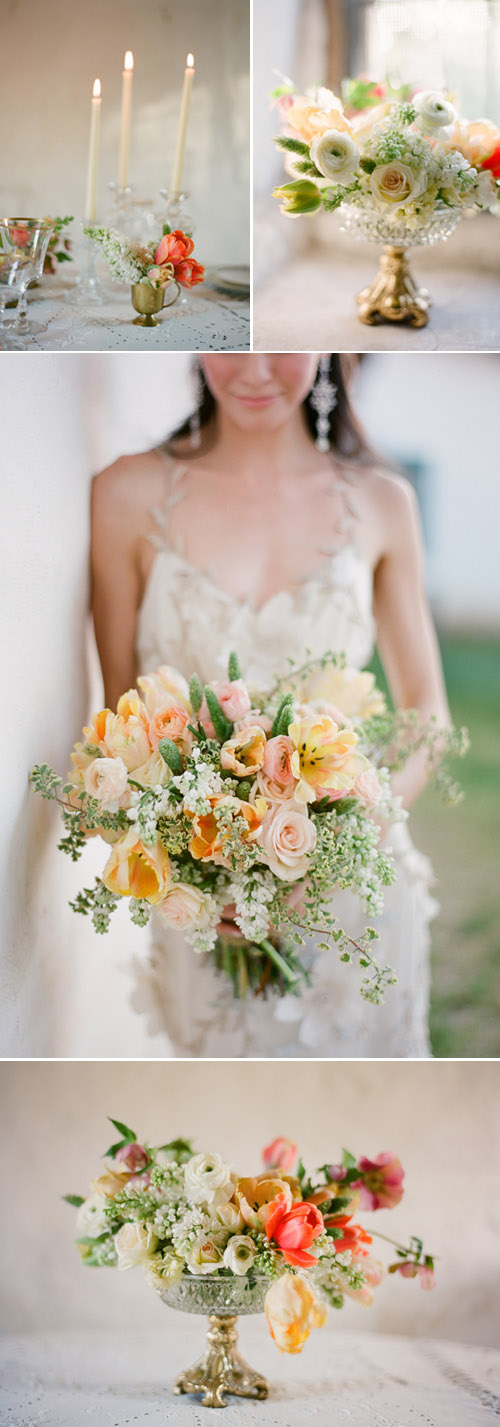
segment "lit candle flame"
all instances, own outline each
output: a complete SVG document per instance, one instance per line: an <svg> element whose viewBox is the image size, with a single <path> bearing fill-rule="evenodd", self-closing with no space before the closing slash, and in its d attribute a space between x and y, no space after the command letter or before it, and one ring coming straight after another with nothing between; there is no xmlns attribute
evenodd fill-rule
<svg viewBox="0 0 500 1427"><path fill-rule="evenodd" d="M192 53L188 53L186 60L186 64L188 68L194 68L194 56Z"/></svg>
<svg viewBox="0 0 500 1427"><path fill-rule="evenodd" d="M93 90L92 92L93 98L101 98L101 81L97 78L94 82L93 86Z"/></svg>
<svg viewBox="0 0 500 1427"><path fill-rule="evenodd" d="M134 61L133 52L129 51L126 51L124 57L124 70L129 71L133 70L134 66Z"/></svg>

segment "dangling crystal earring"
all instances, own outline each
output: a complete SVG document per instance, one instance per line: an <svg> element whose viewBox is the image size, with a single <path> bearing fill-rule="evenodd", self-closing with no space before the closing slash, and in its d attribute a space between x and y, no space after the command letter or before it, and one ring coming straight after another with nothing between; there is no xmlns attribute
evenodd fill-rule
<svg viewBox="0 0 500 1427"><path fill-rule="evenodd" d="M330 428L330 415L337 404L337 395L338 387L329 380L330 360L330 355L320 357L317 377L310 395L311 404L317 413L315 446L321 452L328 452L330 448L329 432Z"/></svg>
<svg viewBox="0 0 500 1427"><path fill-rule="evenodd" d="M203 397L203 384L200 366L198 361L195 361L192 369L193 395L195 404L193 412L189 419L190 433L190 444L193 449L199 449L201 444L200 417L200 413Z"/></svg>

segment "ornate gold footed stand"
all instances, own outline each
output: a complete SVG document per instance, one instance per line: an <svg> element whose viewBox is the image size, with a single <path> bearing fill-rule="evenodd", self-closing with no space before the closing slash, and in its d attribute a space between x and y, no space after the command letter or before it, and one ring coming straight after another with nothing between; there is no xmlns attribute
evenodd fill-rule
<svg viewBox="0 0 500 1427"><path fill-rule="evenodd" d="M237 1316L220 1316L215 1313L209 1315L209 1328L207 1334L208 1346L206 1351L198 1362L180 1375L175 1384L174 1390L175 1394L190 1393L203 1393L203 1405L215 1408L221 1408L227 1406L224 1393L264 1400L268 1394L268 1385L263 1377L251 1369L244 1361L237 1350L238 1335L236 1328Z"/></svg>
<svg viewBox="0 0 500 1427"><path fill-rule="evenodd" d="M362 291L357 298L360 321L372 325L379 321L407 321L419 328L427 324L429 317L430 297L426 289L417 287L411 275L404 248L388 245L383 248L379 271L372 286Z"/></svg>

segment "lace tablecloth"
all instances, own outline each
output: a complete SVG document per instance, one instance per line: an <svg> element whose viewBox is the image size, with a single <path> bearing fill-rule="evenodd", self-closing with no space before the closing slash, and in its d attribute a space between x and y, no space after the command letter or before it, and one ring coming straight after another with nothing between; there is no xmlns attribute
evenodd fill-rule
<svg viewBox="0 0 500 1427"><path fill-rule="evenodd" d="M231 1398L222 1419L226 1427L328 1427L486 1427L500 1411L500 1352L462 1344L335 1330L334 1324L312 1336L301 1357L281 1357L269 1338L262 1317L240 1321L240 1347L250 1364L268 1377L271 1392L267 1401ZM165 1327L152 1333L52 1333L5 1335L1 1347L0 1423L5 1427L124 1427L139 1422L151 1427L200 1427L214 1420L213 1410L201 1406L199 1398L175 1397L170 1387L177 1373L196 1359L203 1344L204 1320L166 1311Z"/></svg>
<svg viewBox="0 0 500 1427"><path fill-rule="evenodd" d="M68 301L67 296L74 286L72 279L44 278L39 288L32 290L29 301L30 313L33 320L44 324L45 329L24 340L27 351L51 350L92 351L127 350L135 351L176 350L193 351L248 350L250 343L250 315L249 300L235 295L229 296L217 290L211 281L210 270L203 285L186 294L187 303L179 302L160 313L159 326L152 328L135 327L133 320L136 315L132 307L129 289L107 281L105 286L106 302L101 306L80 307Z"/></svg>

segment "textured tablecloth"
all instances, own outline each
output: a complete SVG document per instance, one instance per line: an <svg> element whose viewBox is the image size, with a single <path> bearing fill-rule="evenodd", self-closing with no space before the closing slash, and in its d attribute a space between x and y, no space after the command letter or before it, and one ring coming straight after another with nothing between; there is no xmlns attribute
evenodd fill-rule
<svg viewBox="0 0 500 1427"><path fill-rule="evenodd" d="M159 324L156 328L135 327L133 320L136 315L132 307L129 288L107 282L105 288L107 300L103 306L80 307L65 300L74 285L72 278L45 277L37 289L32 290L29 301L30 314L34 320L47 325L44 330L25 340L26 350L111 351L129 351L182 350L189 351L248 350L250 343L250 303L246 298L221 293L212 286L209 270L206 283L186 294L187 304L178 303L160 313Z"/></svg>
<svg viewBox="0 0 500 1427"><path fill-rule="evenodd" d="M254 295L254 349L262 351L270 350L403 351L497 351L500 347L500 274L469 267L446 267L433 265L433 249L418 249L409 253L411 272L419 284L428 288L433 302L428 326L417 329L405 323L389 323L371 326L363 324L357 316L356 294L372 283L378 270L380 250L373 245L353 244L351 250L333 248L330 255L317 252L310 258L297 258L284 265L257 288ZM496 225L500 244L500 219Z"/></svg>
<svg viewBox="0 0 500 1427"><path fill-rule="evenodd" d="M240 1348L252 1366L267 1375L271 1390L267 1401L231 1398L222 1419L226 1427L321 1427L485 1427L500 1411L500 1352L456 1343L337 1331L334 1322L311 1337L300 1357L282 1357L269 1338L262 1316L240 1322ZM6 1335L1 1343L0 1427L123 1427L140 1422L145 1427L200 1427L219 1420L219 1414L201 1405L199 1398L176 1397L170 1388L177 1373L196 1359L203 1345L205 1320L166 1311L163 1332L97 1335L87 1332Z"/></svg>

